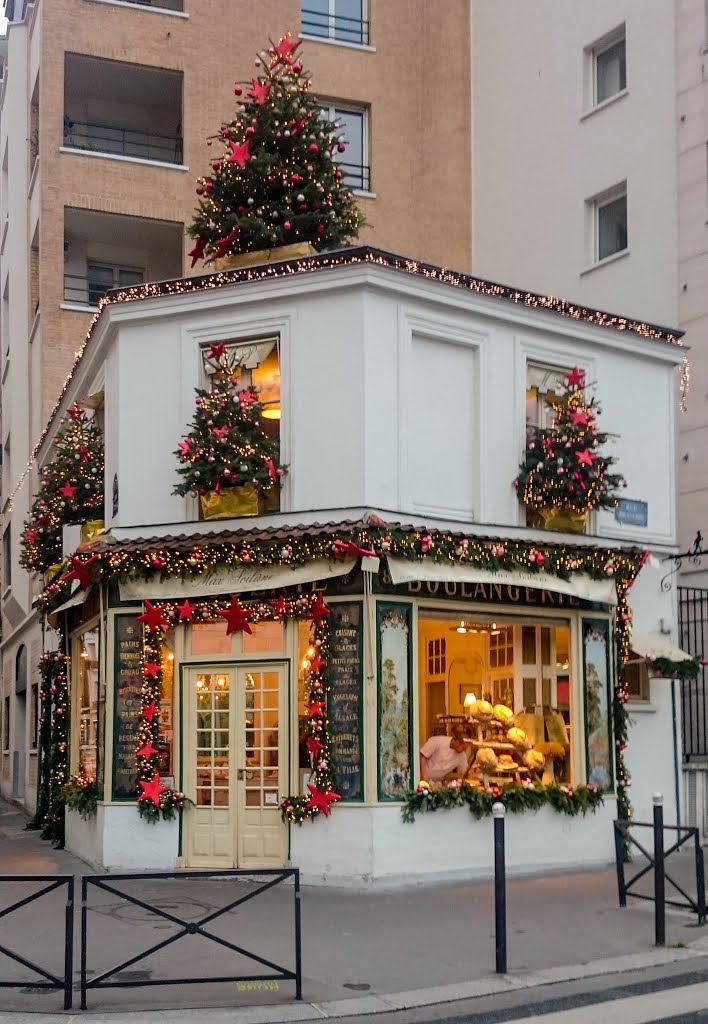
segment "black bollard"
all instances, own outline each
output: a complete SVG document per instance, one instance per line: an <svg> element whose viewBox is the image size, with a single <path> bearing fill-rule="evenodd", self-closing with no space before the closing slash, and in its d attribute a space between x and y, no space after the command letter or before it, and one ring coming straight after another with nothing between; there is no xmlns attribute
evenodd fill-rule
<svg viewBox="0 0 708 1024"><path fill-rule="evenodd" d="M495 936L496 958L496 974L507 974L506 898L505 855L505 808L502 803L498 802L493 805L492 810L494 821L495 898Z"/></svg>
<svg viewBox="0 0 708 1024"><path fill-rule="evenodd" d="M655 945L660 946L665 946L665 874L664 851L663 822L663 796L658 793L653 796L654 867L655 934Z"/></svg>

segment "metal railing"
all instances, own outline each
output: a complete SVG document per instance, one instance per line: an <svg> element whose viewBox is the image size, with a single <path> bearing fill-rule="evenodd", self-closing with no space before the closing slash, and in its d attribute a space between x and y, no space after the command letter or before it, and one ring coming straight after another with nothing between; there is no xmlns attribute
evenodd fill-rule
<svg viewBox="0 0 708 1024"><path fill-rule="evenodd" d="M166 163L181 164L183 160L183 138L177 134L172 136L97 123L76 121L65 117L64 128L64 146L85 151L93 151Z"/></svg>
<svg viewBox="0 0 708 1024"><path fill-rule="evenodd" d="M183 4L183 0L118 0L118 2L169 10L183 12L184 8Z"/></svg>
<svg viewBox="0 0 708 1024"><path fill-rule="evenodd" d="M92 306L97 306L100 298L111 289L90 282L87 276L74 274L64 274L64 301L69 303Z"/></svg>
<svg viewBox="0 0 708 1024"><path fill-rule="evenodd" d="M275 980L291 980L295 982L297 1001L302 999L301 931L299 869L236 869L217 871L188 871L82 877L81 942L81 1008L86 1009L87 992L94 989L179 984L199 984L233 982L271 982ZM170 922L179 929L176 933L89 979L89 953L94 951L88 936L89 889L104 891L146 911L162 921ZM292 880L294 905L294 971L206 929L216 919L258 897L287 880ZM116 978L121 972L181 939L192 935L199 935L269 971L247 975L231 974L227 976L190 978L183 977L130 980ZM257 879L257 888L232 900L224 907L214 910L197 920L185 920L155 904L124 891L126 883L147 881L182 880L196 878L202 883L212 879L242 878L250 883Z"/></svg>
<svg viewBox="0 0 708 1024"><path fill-rule="evenodd" d="M698 678L684 681L680 684L683 755L685 761L708 760L708 681L706 677L706 667L702 666ZM680 646L690 654L703 657L708 651L708 589L678 586L678 593Z"/></svg>
<svg viewBox="0 0 708 1024"><path fill-rule="evenodd" d="M62 977L53 974L43 966L0 944L0 955L4 955L14 962L36 973L40 980L29 980L16 981L4 980L4 970L0 975L0 987L26 988L30 984L33 989L46 990L64 990L64 1009L69 1010L72 1005L74 888L74 877L69 875L0 875L0 884L9 883L16 892L17 885L24 883L44 883L44 888L0 910L0 920L38 900L63 886L67 887L64 921L64 973Z"/></svg>
<svg viewBox="0 0 708 1024"><path fill-rule="evenodd" d="M350 188L357 189L364 191L371 191L371 169L368 165L352 164L338 161L337 166L342 172L344 181Z"/></svg>
<svg viewBox="0 0 708 1024"><path fill-rule="evenodd" d="M302 7L301 16L301 30L303 34L316 37L328 38L357 45L369 45L369 21L365 19L326 13Z"/></svg>

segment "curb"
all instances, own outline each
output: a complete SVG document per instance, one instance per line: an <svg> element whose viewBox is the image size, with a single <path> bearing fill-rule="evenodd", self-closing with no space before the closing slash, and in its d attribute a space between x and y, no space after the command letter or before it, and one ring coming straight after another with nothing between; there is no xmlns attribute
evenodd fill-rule
<svg viewBox="0 0 708 1024"><path fill-rule="evenodd" d="M45 1024L145 1024L146 1017L156 1024L258 1024L286 1024L290 1022L330 1020L355 1016L375 1015L476 998L605 975L620 974L663 965L708 957L708 936L684 948L670 947L578 964L554 967L519 975L492 976L472 981L379 995L364 996L316 1003L308 1002L243 1008L136 1011L70 1012L63 1013L29 1012L0 1012L0 1024L36 1024L40 1020Z"/></svg>

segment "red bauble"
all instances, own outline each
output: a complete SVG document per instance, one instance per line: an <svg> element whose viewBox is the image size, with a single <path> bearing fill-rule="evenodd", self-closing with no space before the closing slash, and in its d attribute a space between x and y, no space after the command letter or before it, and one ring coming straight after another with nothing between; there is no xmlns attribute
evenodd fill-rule
<svg viewBox="0 0 708 1024"><path fill-rule="evenodd" d="M284 230L288 231L291 230L292 225L290 221L285 221L283 225Z"/></svg>
<svg viewBox="0 0 708 1024"><path fill-rule="evenodd" d="M202 186L198 186L195 191L197 195L203 195L204 193L204 189Z"/></svg>
<svg viewBox="0 0 708 1024"><path fill-rule="evenodd" d="M311 143L308 148L309 152L316 153L318 152L318 145L315 143Z"/></svg>
<svg viewBox="0 0 708 1024"><path fill-rule="evenodd" d="M345 151L346 147L343 143L339 143L337 147L337 150L341 153Z"/></svg>
<svg viewBox="0 0 708 1024"><path fill-rule="evenodd" d="M249 126L246 130L245 132L246 136L253 136L255 133L255 129L251 126Z"/></svg>
<svg viewBox="0 0 708 1024"><path fill-rule="evenodd" d="M215 171L219 169L220 165L221 164L217 161L213 161L212 163L212 167Z"/></svg>
<svg viewBox="0 0 708 1024"><path fill-rule="evenodd" d="M240 86L235 86L234 91L235 95L239 96L241 95L243 90Z"/></svg>

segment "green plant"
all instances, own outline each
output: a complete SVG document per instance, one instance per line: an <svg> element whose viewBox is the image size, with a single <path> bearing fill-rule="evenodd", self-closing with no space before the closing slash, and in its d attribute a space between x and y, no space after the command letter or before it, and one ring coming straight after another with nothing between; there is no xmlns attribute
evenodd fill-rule
<svg viewBox="0 0 708 1024"><path fill-rule="evenodd" d="M88 820L96 815L98 801L100 795L98 785L94 779L90 779L80 772L71 776L68 783L64 785L61 791L61 799L66 807L79 813L84 820Z"/></svg>
<svg viewBox="0 0 708 1024"><path fill-rule="evenodd" d="M454 781L449 784L433 789L426 783L421 783L417 790L406 794L402 808L402 817L405 822L413 822L416 814L463 806L467 806L474 817L480 819L491 815L494 803L501 802L511 814L536 811L547 804L559 813L573 816L593 811L604 802L602 793L593 785L581 785L574 788L569 785L559 784L544 785L537 782L510 783L482 790L465 781Z"/></svg>

